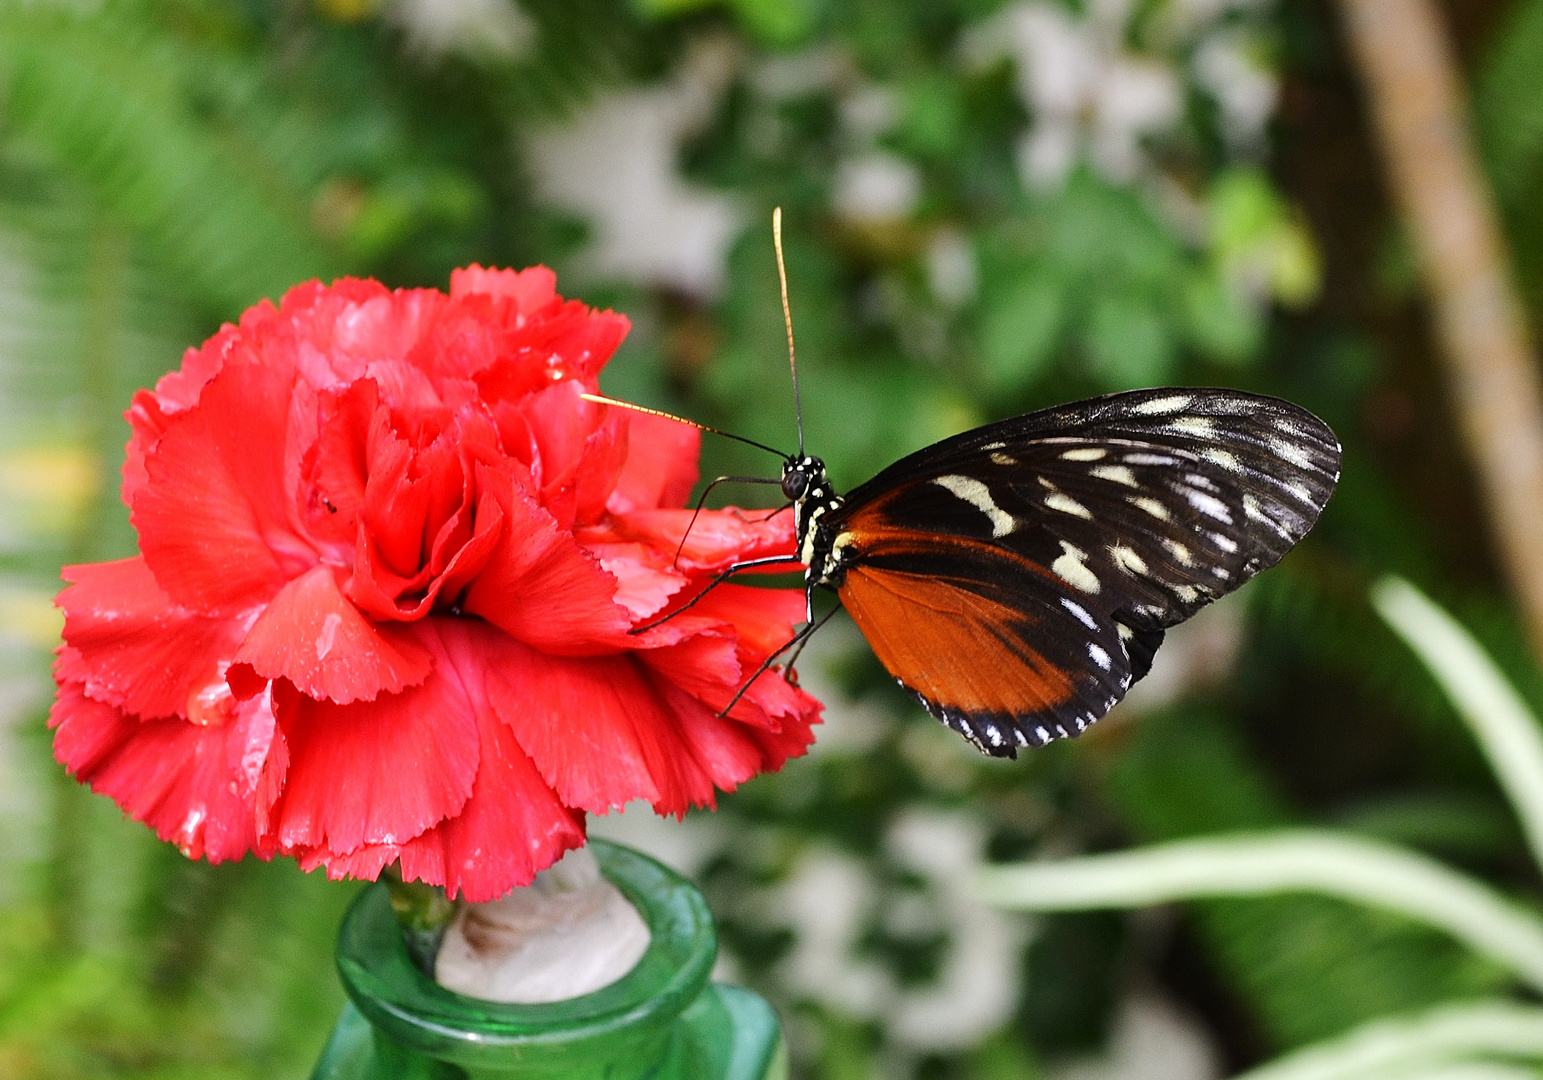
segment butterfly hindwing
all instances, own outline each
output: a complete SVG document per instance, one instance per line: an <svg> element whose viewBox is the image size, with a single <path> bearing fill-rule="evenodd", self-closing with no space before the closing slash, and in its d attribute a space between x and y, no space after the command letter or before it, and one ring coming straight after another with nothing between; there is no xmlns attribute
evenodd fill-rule
<svg viewBox="0 0 1543 1080"><path fill-rule="evenodd" d="M979 607L971 622L1052 665L1067 665L1066 678L1085 689L1063 706L1030 709L1017 724L1076 734L1089 711L1096 720L1148 669L1161 632L1280 559L1313 525L1337 482L1340 451L1331 431L1312 415L1283 401L1228 390L1166 389L1112 395L992 424L939 443L903 459L851 493L824 525L845 569L837 588L850 610L849 593L877 588L870 577L904 572L930 576L1023 618L987 617ZM935 715L961 711L973 672L939 673L928 667L920 644L879 653L901 682L924 699ZM866 636L929 638L925 599L884 605L885 614L857 619ZM1084 646L1093 644L1131 677L1112 695ZM912 620L906 628L889 621L904 609ZM1081 620L1063 601L1090 616Z"/></svg>
<svg viewBox="0 0 1543 1080"><path fill-rule="evenodd" d="M933 535L893 532L876 544L877 556L852 565L839 590L843 604L886 668L938 719L990 754L1015 756L1018 748L1078 734L1114 705L1135 676L1116 624L1068 598L1058 582L1012 553L977 542Z"/></svg>

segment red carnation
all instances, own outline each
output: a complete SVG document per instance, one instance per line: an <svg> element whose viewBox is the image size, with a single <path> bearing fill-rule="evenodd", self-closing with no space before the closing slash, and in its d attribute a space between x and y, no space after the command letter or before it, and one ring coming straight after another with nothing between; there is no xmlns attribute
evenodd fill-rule
<svg viewBox="0 0 1543 1080"><path fill-rule="evenodd" d="M628 329L626 318L559 298L550 270L494 271L475 267L453 274L449 296L435 290L389 291L373 280L304 285L249 310L134 401L122 493L140 537L140 557L65 569L65 638L56 663L55 754L75 775L194 858L294 855L305 868L370 879L398 859L404 875L480 902L504 894L585 841L584 815L646 798L658 812L679 814L806 749L820 705L779 678L760 678L724 719L716 715L803 614L801 593L725 584L685 614L639 634L628 633L690 597L733 561L794 551L789 514L751 522L730 511L704 512L674 562L690 513L681 508L696 478L697 430L581 400Z"/></svg>

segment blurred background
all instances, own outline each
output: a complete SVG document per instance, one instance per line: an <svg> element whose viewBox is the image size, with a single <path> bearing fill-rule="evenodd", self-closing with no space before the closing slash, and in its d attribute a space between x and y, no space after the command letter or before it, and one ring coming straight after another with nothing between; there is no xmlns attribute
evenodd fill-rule
<svg viewBox="0 0 1543 1080"><path fill-rule="evenodd" d="M903 453L983 421L1098 392L1165 383L1224 384L1288 397L1325 417L1346 443L1344 482L1319 527L1281 566L1171 634L1152 676L1087 737L1005 762L986 760L920 712L886 677L849 623L823 630L800 669L830 708L815 752L678 824L631 811L594 829L656 853L700 882L721 922L724 975L765 993L785 1017L799 1080L1210 1080L1384 1015L1511 989L1513 975L1413 922L1318 897L1214 901L1135 913L1010 916L973 902L964 878L980 860L1053 857L1244 828L1325 823L1421 849L1515 894L1543 894L1512 813L1437 685L1372 613L1368 584L1396 570L1458 614L1534 704L1543 704L1543 670L1527 629L1525 530L1497 528L1495 509L1535 506L1492 474L1510 446L1448 391L1463 344L1438 316L1443 279L1391 196L1398 161L1371 121L1377 99L1334 0L16 0L0 5L0 1078L304 1078L340 1006L330 943L355 886L302 875L290 864L195 865L62 775L44 729L60 564L125 556L135 543L115 487L129 397L246 305L311 276L373 275L394 286L440 286L458 265L554 266L563 293L628 313L634 331L606 374L606 390L786 447L795 439L768 218L782 204L809 443L844 490ZM1469 199L1499 222L1504 243L1474 257L1536 326L1543 305L1543 0L1447 0L1434 22L1473 126ZM703 473L764 471L767 461L710 439ZM1383 95L1386 116L1420 95Z"/></svg>

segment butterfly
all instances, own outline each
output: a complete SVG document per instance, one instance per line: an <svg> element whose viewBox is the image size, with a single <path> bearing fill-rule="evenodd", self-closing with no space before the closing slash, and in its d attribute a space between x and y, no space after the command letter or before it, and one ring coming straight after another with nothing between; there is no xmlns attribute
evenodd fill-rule
<svg viewBox="0 0 1543 1080"><path fill-rule="evenodd" d="M1079 735L1108 712L1149 669L1166 630L1277 562L1315 525L1339 479L1341 448L1331 429L1313 414L1284 400L1227 389L1161 388L1119 393L1067 404L986 425L930 445L893 464L843 496L830 484L824 462L802 450L785 457L780 479L719 478L777 483L793 512L799 561L804 564L808 621L751 679L752 683L785 651L788 678L799 649L830 615L814 619L815 591L833 591L890 675L933 716L990 756L1016 757L1019 749ZM746 569L787 563L779 557L736 563L708 587ZM665 617L690 608L706 590Z"/></svg>

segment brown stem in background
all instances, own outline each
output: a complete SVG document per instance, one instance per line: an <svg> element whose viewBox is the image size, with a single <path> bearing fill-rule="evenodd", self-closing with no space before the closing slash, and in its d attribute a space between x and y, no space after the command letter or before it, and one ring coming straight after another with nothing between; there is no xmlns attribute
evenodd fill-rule
<svg viewBox="0 0 1543 1080"><path fill-rule="evenodd" d="M1457 67L1434 0L1339 0L1395 195L1419 254L1463 436L1476 466L1502 563L1511 580L1536 654L1543 658L1543 401L1521 304L1512 279L1492 197L1477 164Z"/></svg>

